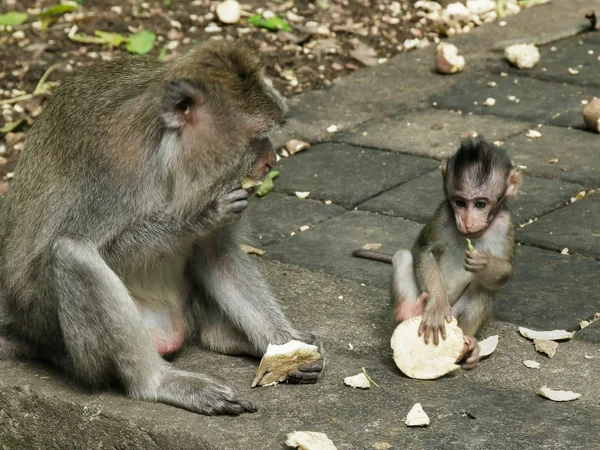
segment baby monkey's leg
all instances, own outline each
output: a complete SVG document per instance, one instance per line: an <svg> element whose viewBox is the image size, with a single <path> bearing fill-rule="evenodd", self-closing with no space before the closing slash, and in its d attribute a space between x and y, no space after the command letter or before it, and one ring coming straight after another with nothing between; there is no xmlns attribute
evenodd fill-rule
<svg viewBox="0 0 600 450"><path fill-rule="evenodd" d="M393 268L392 283L393 318L396 324L403 321L423 314L424 306L427 297L427 293L421 293L418 287L415 275L414 264L412 254L409 250L401 249L396 252L392 261Z"/></svg>
<svg viewBox="0 0 600 450"><path fill-rule="evenodd" d="M479 363L479 348L477 339L475 337L489 319L491 312L491 298L488 292L471 287L469 287L452 307L453 314L457 319L459 327L462 329L465 336L465 350L461 360L464 360L463 368L468 369L474 368Z"/></svg>

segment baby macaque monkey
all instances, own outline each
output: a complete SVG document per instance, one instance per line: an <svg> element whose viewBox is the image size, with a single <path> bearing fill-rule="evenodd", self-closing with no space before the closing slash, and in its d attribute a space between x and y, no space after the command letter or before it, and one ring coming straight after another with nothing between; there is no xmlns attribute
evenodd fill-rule
<svg viewBox="0 0 600 450"><path fill-rule="evenodd" d="M479 350L475 337L491 316L492 300L496 292L503 288L512 273L512 259L514 251L514 230L510 213L505 207L505 200L514 197L520 184L520 173L504 150L479 138L464 139L458 151L441 165L445 199L420 233L412 250L401 249L392 257L373 252L358 250L352 255L393 263L392 291L394 320L399 323L412 317L424 315L419 332L427 344L431 339L437 346L440 338L446 339L445 323L455 316L465 336L464 368L473 368L479 360Z"/></svg>

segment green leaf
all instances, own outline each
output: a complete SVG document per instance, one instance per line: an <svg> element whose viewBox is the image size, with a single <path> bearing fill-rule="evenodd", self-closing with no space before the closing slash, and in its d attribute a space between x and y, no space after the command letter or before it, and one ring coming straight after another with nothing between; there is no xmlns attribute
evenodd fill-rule
<svg viewBox="0 0 600 450"><path fill-rule="evenodd" d="M74 0L77 4L82 5L84 5L85 0Z"/></svg>
<svg viewBox="0 0 600 450"><path fill-rule="evenodd" d="M103 40L105 44L107 44L110 48L117 47L128 40L126 37L120 34L116 33L106 32L99 30L95 30L95 36Z"/></svg>
<svg viewBox="0 0 600 450"><path fill-rule="evenodd" d="M18 120L5 124L5 126L1 128L0 129L0 134L3 134L8 133L13 131L18 127L24 122L24 119L18 119Z"/></svg>
<svg viewBox="0 0 600 450"><path fill-rule="evenodd" d="M126 47L127 51L131 53L138 54L146 54L152 50L153 46L156 36L153 32L146 30L142 30L130 36L127 42Z"/></svg>
<svg viewBox="0 0 600 450"><path fill-rule="evenodd" d="M473 247L470 239L468 238L466 238L467 246L468 250L472 252L474 251L474 247Z"/></svg>
<svg viewBox="0 0 600 450"><path fill-rule="evenodd" d="M28 13L22 13L15 11L9 11L9 12L0 16L0 26L10 26L19 25L25 23L28 19Z"/></svg>
<svg viewBox="0 0 600 450"><path fill-rule="evenodd" d="M255 14L247 19L247 22L253 25L258 27L265 28L272 31L290 31L292 30L285 20L275 16L265 19L259 14Z"/></svg>
<svg viewBox="0 0 600 450"><path fill-rule="evenodd" d="M172 0L163 0L163 6L168 8L169 7L172 5Z"/></svg>
<svg viewBox="0 0 600 450"><path fill-rule="evenodd" d="M71 12L78 10L78 5L69 4L58 4L45 9L39 14L39 19L44 19L52 17L57 17L65 14Z"/></svg>
<svg viewBox="0 0 600 450"><path fill-rule="evenodd" d="M164 61L167 53L167 48L165 45L161 50L158 56L158 61Z"/></svg>
<svg viewBox="0 0 600 450"><path fill-rule="evenodd" d="M380 387L369 375L364 367L362 367L361 370L362 372L365 376L369 382L370 383L375 386L378 387Z"/></svg>
<svg viewBox="0 0 600 450"><path fill-rule="evenodd" d="M263 178L262 183L256 188L256 193L260 198L268 193L274 188L274 184L273 180L278 176L280 170L273 169Z"/></svg>

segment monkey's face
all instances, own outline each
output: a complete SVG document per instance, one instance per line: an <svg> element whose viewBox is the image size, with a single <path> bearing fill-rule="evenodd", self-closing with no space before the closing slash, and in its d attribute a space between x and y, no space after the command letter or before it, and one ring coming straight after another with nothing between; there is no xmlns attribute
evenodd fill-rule
<svg viewBox="0 0 600 450"><path fill-rule="evenodd" d="M245 154L242 162L242 166L241 170L242 176L250 178L254 181L261 181L265 176L276 164L276 154L271 142L268 138L251 139L248 150Z"/></svg>
<svg viewBox="0 0 600 450"><path fill-rule="evenodd" d="M454 196L450 201L454 213L455 223L458 231L462 234L467 237L476 235L486 229L495 209L496 202L485 197L469 198L461 196Z"/></svg>

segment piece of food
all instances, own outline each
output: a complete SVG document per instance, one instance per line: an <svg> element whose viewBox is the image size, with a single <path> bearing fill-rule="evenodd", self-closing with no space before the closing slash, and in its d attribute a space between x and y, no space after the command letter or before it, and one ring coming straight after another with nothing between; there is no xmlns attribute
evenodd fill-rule
<svg viewBox="0 0 600 450"><path fill-rule="evenodd" d="M298 191L296 192L295 193L296 197L300 199L306 199L310 195L310 191Z"/></svg>
<svg viewBox="0 0 600 450"><path fill-rule="evenodd" d="M465 57L458 55L458 49L455 45L445 42L440 42L436 49L436 67L439 73L450 74L461 72L465 66Z"/></svg>
<svg viewBox="0 0 600 450"><path fill-rule="evenodd" d="M499 341L498 335L494 335L487 338L478 342L479 350L480 351L479 356L482 358L488 356L495 351Z"/></svg>
<svg viewBox="0 0 600 450"><path fill-rule="evenodd" d="M364 375L371 384L377 387L379 387L379 386L369 375L364 367L362 367L361 370Z"/></svg>
<svg viewBox="0 0 600 450"><path fill-rule="evenodd" d="M540 363L530 360L526 360L522 362L526 367L534 369L539 369L540 367Z"/></svg>
<svg viewBox="0 0 600 450"><path fill-rule="evenodd" d="M423 337L418 337L418 330L423 316L418 316L404 321L397 326L391 338L391 346L393 350L393 358L398 368L406 375L412 378L423 379L435 379L460 368L456 361L462 356L465 346L463 332L458 326L457 322L454 317L451 323L446 323L446 331L447 337L444 341L442 338L437 346L432 342L425 344Z"/></svg>
<svg viewBox="0 0 600 450"><path fill-rule="evenodd" d="M318 360L321 358L317 346L294 340L292 340L285 344L279 345L269 344L266 352L261 361L255 378L252 383L252 387L261 386L271 386L285 380L290 372L297 369L299 366L309 364Z"/></svg>
<svg viewBox="0 0 600 450"><path fill-rule="evenodd" d="M532 139L539 138L542 136L541 133L536 130L528 130L527 134L526 132L526 137Z"/></svg>
<svg viewBox="0 0 600 450"><path fill-rule="evenodd" d="M575 400L581 397L581 394L570 391L558 390L553 390L547 387L548 386L544 386L539 389L538 393L542 396L547 398L553 401L560 402L570 401Z"/></svg>
<svg viewBox="0 0 600 450"><path fill-rule="evenodd" d="M425 426L429 425L430 421L429 417L424 411L420 403L416 403L409 412L406 417L405 424L408 426Z"/></svg>
<svg viewBox="0 0 600 450"><path fill-rule="evenodd" d="M239 22L241 15L241 7L238 1L234 0L227 0L218 4L216 8L216 12L217 16L221 22L228 24L233 24Z"/></svg>
<svg viewBox="0 0 600 450"><path fill-rule="evenodd" d="M294 139L286 142L285 147L287 151L290 155L293 155L310 147L310 144L306 142Z"/></svg>
<svg viewBox="0 0 600 450"><path fill-rule="evenodd" d="M575 332L570 332L563 330L541 331L537 331L529 329L523 327L519 327L519 331L521 335L529 339L534 339L551 340L555 341L560 340L569 340L574 336Z"/></svg>
<svg viewBox="0 0 600 450"><path fill-rule="evenodd" d="M583 117L586 125L595 131L600 133L600 98L595 98L587 104L583 109Z"/></svg>
<svg viewBox="0 0 600 450"><path fill-rule="evenodd" d="M551 359L555 354L559 344L557 342L541 339L534 339L534 343L536 351L546 354Z"/></svg>
<svg viewBox="0 0 600 450"><path fill-rule="evenodd" d="M260 185L262 182L259 180L255 180L249 177L243 177L241 180L242 188L246 190L248 190Z"/></svg>
<svg viewBox="0 0 600 450"><path fill-rule="evenodd" d="M518 44L507 47L505 50L505 56L508 61L515 66L521 69L529 69L534 67L540 60L540 55L537 47L533 44Z"/></svg>
<svg viewBox="0 0 600 450"><path fill-rule="evenodd" d="M265 250L260 249L246 244L240 244L240 247L243 252L247 254L251 254L260 255L258 256L265 254Z"/></svg>
<svg viewBox="0 0 600 450"><path fill-rule="evenodd" d="M371 388L371 384L365 374L362 372L354 376L351 376L344 378L344 384L354 388L368 389Z"/></svg>
<svg viewBox="0 0 600 450"><path fill-rule="evenodd" d="M286 442L286 446L297 448L301 450L338 450L325 433L306 431L294 431L288 435Z"/></svg>
<svg viewBox="0 0 600 450"><path fill-rule="evenodd" d="M468 238L466 238L467 246L468 250L471 251L471 252L475 250L470 239Z"/></svg>
<svg viewBox="0 0 600 450"><path fill-rule="evenodd" d="M274 179L279 175L279 170L273 169L263 178L260 185L256 190L256 194L260 197L264 196L274 188Z"/></svg>
<svg viewBox="0 0 600 450"><path fill-rule="evenodd" d="M494 98L490 97L484 101L484 106L486 106L490 107L495 105L496 104L496 100Z"/></svg>

